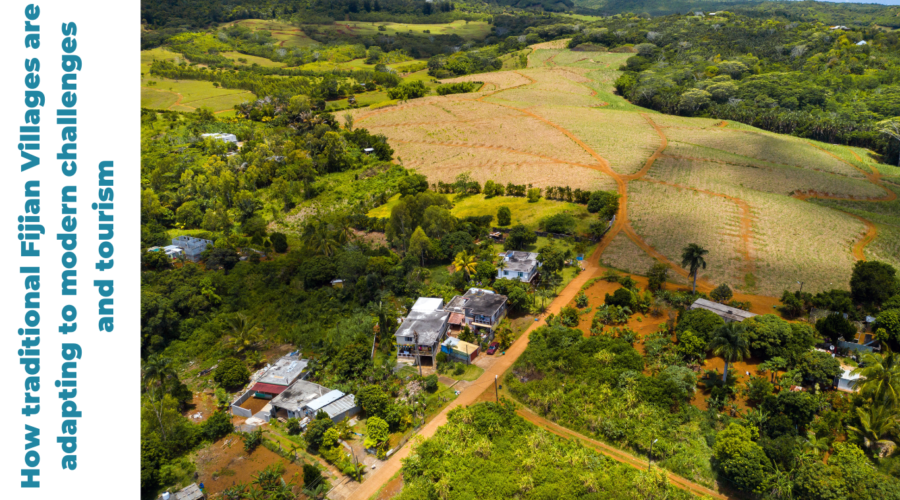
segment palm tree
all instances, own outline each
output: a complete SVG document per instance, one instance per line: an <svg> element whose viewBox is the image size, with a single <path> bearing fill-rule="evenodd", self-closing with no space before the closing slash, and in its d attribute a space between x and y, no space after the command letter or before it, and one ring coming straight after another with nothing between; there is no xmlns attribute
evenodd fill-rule
<svg viewBox="0 0 900 500"><path fill-rule="evenodd" d="M254 369L259 366L265 364L267 360L264 355L263 355L257 351L250 351L246 356L245 360L248 364L251 369Z"/></svg>
<svg viewBox="0 0 900 500"><path fill-rule="evenodd" d="M470 279L470 276L475 273L476 267L476 257L473 255L469 255L467 251L463 250L457 254L453 263L454 267L457 271L463 271L467 279Z"/></svg>
<svg viewBox="0 0 900 500"><path fill-rule="evenodd" d="M343 235L341 231L331 231L327 222L323 221L319 221L306 225L303 231L303 237L305 241L305 246L307 250L314 254L329 257L333 256L342 244Z"/></svg>
<svg viewBox="0 0 900 500"><path fill-rule="evenodd" d="M499 272L498 271L498 276L503 276L503 271L508 267L508 263L505 259L501 259L499 263L496 266Z"/></svg>
<svg viewBox="0 0 900 500"><path fill-rule="evenodd" d="M683 249L682 256L682 261L681 265L689 270L689 275L693 276L693 292L696 293L696 286L697 278L700 268L705 269L706 267L704 256L710 252L697 244L693 243Z"/></svg>
<svg viewBox="0 0 900 500"><path fill-rule="evenodd" d="M825 438L818 438L815 432L811 431L807 431L807 436L806 440L798 436L796 438L799 445L808 453L818 459L818 457L829 449L829 444Z"/></svg>
<svg viewBox="0 0 900 500"><path fill-rule="evenodd" d="M895 353L888 347L884 345L884 354L872 352L863 355L862 359L864 367L853 370L853 374L859 374L862 378L858 384L862 393L871 395L873 399L888 404L893 404L900 401L900 353Z"/></svg>
<svg viewBox="0 0 900 500"><path fill-rule="evenodd" d="M238 313L229 320L229 325L232 331L229 340L225 344L239 354L251 347L258 342L260 334L260 329L255 323L251 321L242 313Z"/></svg>
<svg viewBox="0 0 900 500"><path fill-rule="evenodd" d="M873 404L866 409L857 406L856 412L860 422L859 426L847 426L847 429L861 438L865 446L871 450L878 450L879 456L885 456L897 445L892 441L885 438L898 427L896 416L890 407L886 405L877 405Z"/></svg>
<svg viewBox="0 0 900 500"><path fill-rule="evenodd" d="M303 487L302 493L308 497L313 500L321 500L324 496L327 491L326 484L319 483L314 487Z"/></svg>
<svg viewBox="0 0 900 500"><path fill-rule="evenodd" d="M710 350L717 356L722 357L725 361L725 365L723 375L723 382L727 380L728 367L729 363L742 360L750 356L750 348L749 343L745 336L746 326L741 323L735 322L731 322L721 326L716 330L713 338L709 344Z"/></svg>
<svg viewBox="0 0 900 500"><path fill-rule="evenodd" d="M144 363L142 377L147 391L151 393L155 391L163 391L169 379L177 376L174 369L171 364L171 359L162 357L158 352L149 356Z"/></svg>

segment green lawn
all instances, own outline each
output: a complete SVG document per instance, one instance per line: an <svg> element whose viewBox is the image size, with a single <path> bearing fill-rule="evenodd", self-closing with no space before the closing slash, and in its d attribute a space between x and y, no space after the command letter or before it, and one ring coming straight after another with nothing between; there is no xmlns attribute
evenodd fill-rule
<svg viewBox="0 0 900 500"><path fill-rule="evenodd" d="M474 364L462 365L465 366L465 371L460 375L456 375L452 370L448 370L444 375L455 380L470 381L476 380L484 371L484 369ZM486 352L481 352L478 356L487 356Z"/></svg>
<svg viewBox="0 0 900 500"><path fill-rule="evenodd" d="M512 217L512 225L522 224L532 229L537 229L540 219L563 212L567 212L573 215L578 221L576 228L576 233L584 233L595 217L587 211L586 206L572 203L541 199L535 203L529 203L525 197L512 197L500 196L486 199L480 194L467 197L456 202L454 194L449 196L454 204L451 213L458 218L491 214L495 215L494 223L496 223L496 213L501 206L505 206L510 209ZM368 213L368 217L388 218L393 207L399 200L399 194L389 199L387 203L372 210Z"/></svg>
<svg viewBox="0 0 900 500"><path fill-rule="evenodd" d="M239 66L244 65L251 65L256 64L265 67L284 67L285 63L273 61L269 59L257 56L245 54L238 52L223 52L219 55L234 60L235 64ZM243 58L247 62L240 61L238 60Z"/></svg>
<svg viewBox="0 0 900 500"><path fill-rule="evenodd" d="M365 36L381 35L388 36L395 36L412 32L417 35L425 35L429 34L440 35L457 35L466 39L482 39L490 34L490 25L483 21L469 21L459 20L451 23L439 24L411 24L387 22L336 21L331 27L344 35ZM384 26L384 30L380 31L378 26Z"/></svg>

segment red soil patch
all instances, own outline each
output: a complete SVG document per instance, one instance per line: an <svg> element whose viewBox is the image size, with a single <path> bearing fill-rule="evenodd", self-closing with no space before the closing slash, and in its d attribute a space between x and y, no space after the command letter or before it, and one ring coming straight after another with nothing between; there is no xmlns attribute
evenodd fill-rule
<svg viewBox="0 0 900 500"><path fill-rule="evenodd" d="M195 460L198 468L199 478L197 482L203 482L207 493L210 498L230 487L239 483L250 483L254 480L253 476L272 464L281 463L285 465L285 472L282 476L286 483L293 481L295 492L299 493L302 482L302 464L293 464L267 449L261 446L249 454L244 451L242 439L234 435L230 435L200 451Z"/></svg>
<svg viewBox="0 0 900 500"><path fill-rule="evenodd" d="M204 421L210 417L217 409L217 401L212 391L194 393L191 401L182 413L182 415L188 418L195 423L199 423ZM200 418L194 418L192 417L199 412L201 414Z"/></svg>

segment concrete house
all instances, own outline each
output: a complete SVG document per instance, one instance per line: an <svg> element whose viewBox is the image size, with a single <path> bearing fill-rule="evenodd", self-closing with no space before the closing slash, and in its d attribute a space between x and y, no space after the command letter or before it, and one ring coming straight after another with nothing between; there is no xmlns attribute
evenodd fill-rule
<svg viewBox="0 0 900 500"><path fill-rule="evenodd" d="M484 331L489 337L493 335L494 330L507 312L507 297L487 290L471 288L464 295L454 297L443 309L451 313L449 320L451 328L460 329L465 326L469 326L474 331Z"/></svg>
<svg viewBox="0 0 900 500"><path fill-rule="evenodd" d="M504 258L505 266L503 269L498 269L497 278L517 279L524 282L530 282L538 272L539 264L537 260L538 254L531 252L509 251L504 253L500 254Z"/></svg>
<svg viewBox="0 0 900 500"><path fill-rule="evenodd" d="M420 362L434 363L433 357L439 350L439 345L447 332L450 313L443 310L444 301L440 298L432 298L422 297L417 300L395 334L397 345L397 351L398 361L415 362L418 355Z"/></svg>
<svg viewBox="0 0 900 500"><path fill-rule="evenodd" d="M835 388L840 391L847 392L854 392L858 391L856 386L860 378L861 378L859 374L852 374L853 368L842 367L842 374L835 378Z"/></svg>
<svg viewBox="0 0 900 500"><path fill-rule="evenodd" d="M746 319L756 316L756 314L729 306L719 303L700 298L693 303L690 308L691 310L698 309L706 309L720 316L726 323L733 322L741 322Z"/></svg>
<svg viewBox="0 0 900 500"><path fill-rule="evenodd" d="M204 138L211 138L216 140L220 140L226 142L237 144L238 142L236 135L228 133L205 133L200 136Z"/></svg>
<svg viewBox="0 0 900 500"><path fill-rule="evenodd" d="M180 236L172 239L172 245L181 248L187 258L194 262L198 262L200 259L201 253L214 243L212 240L191 237L189 236Z"/></svg>
<svg viewBox="0 0 900 500"><path fill-rule="evenodd" d="M336 423L346 418L356 415L360 410L352 394L346 394L338 390L330 390L320 385L303 380L298 380L272 400L270 417L314 419L319 411L324 411Z"/></svg>

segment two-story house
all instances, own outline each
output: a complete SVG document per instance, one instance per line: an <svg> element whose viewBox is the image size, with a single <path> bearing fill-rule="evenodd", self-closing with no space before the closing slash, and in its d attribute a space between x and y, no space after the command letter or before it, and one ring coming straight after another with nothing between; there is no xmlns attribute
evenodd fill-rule
<svg viewBox="0 0 900 500"><path fill-rule="evenodd" d="M432 298L422 297L417 300L395 334L397 346L398 361L406 361L415 362L418 355L420 364L433 364L433 358L440 350L440 344L447 332L450 313L443 309L444 301L440 298Z"/></svg>
<svg viewBox="0 0 900 500"><path fill-rule="evenodd" d="M516 279L525 282L530 282L538 272L539 264L537 260L539 254L531 252L512 251L508 251L500 254L504 260L504 264L498 267L498 273L497 278Z"/></svg>
<svg viewBox="0 0 900 500"><path fill-rule="evenodd" d="M471 288L464 295L454 297L443 310L450 312L449 324L455 329L467 326L474 331L484 333L488 338L492 337L495 329L507 311L507 297L487 290Z"/></svg>

